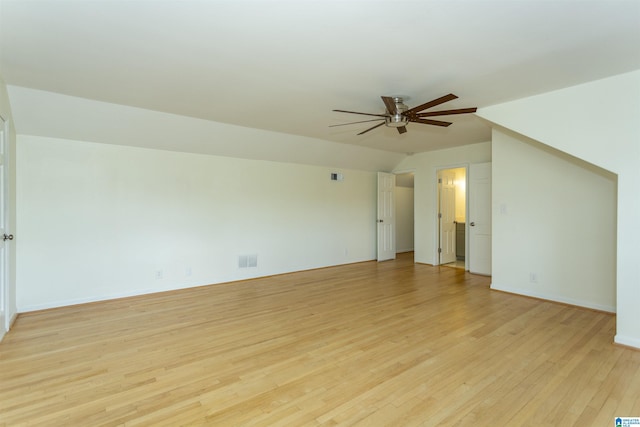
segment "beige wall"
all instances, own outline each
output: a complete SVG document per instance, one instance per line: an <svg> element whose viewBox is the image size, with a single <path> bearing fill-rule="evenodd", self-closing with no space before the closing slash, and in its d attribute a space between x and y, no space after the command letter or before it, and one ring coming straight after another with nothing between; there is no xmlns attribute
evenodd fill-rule
<svg viewBox="0 0 640 427"><path fill-rule="evenodd" d="M18 140L18 211L21 233L18 242L18 307L21 312L56 306L221 282L374 259L376 243L376 173L342 169L343 181L330 181L332 168L184 153L42 137L19 135ZM238 260L241 255L257 255L257 268L239 269Z"/></svg>
<svg viewBox="0 0 640 427"><path fill-rule="evenodd" d="M617 178L616 289L617 328L615 342L640 348L640 267L640 198L637 193L640 186L640 86L640 69L633 72L478 110L478 115L500 127L508 129L615 173Z"/></svg>
<svg viewBox="0 0 640 427"><path fill-rule="evenodd" d="M616 300L616 176L610 173L524 137L495 130L492 135L492 185L493 208L492 223L493 243L492 288L608 311L615 311Z"/></svg>

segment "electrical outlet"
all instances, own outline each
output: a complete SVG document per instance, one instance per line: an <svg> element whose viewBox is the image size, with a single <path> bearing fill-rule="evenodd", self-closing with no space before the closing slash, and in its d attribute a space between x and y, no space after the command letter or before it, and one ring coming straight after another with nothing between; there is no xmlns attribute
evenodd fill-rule
<svg viewBox="0 0 640 427"><path fill-rule="evenodd" d="M155 276L157 280L162 279L163 277L163 271L161 270L157 270Z"/></svg>
<svg viewBox="0 0 640 427"><path fill-rule="evenodd" d="M190 267L186 267L185 270L185 276L190 277L188 276L192 276L192 268Z"/></svg>
<svg viewBox="0 0 640 427"><path fill-rule="evenodd" d="M530 272L529 279L530 279L530 283L538 283L538 274L534 272Z"/></svg>

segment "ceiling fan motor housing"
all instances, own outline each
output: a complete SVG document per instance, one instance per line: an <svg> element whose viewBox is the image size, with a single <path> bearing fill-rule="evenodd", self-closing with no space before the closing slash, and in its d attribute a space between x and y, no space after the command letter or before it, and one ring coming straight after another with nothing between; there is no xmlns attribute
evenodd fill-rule
<svg viewBox="0 0 640 427"><path fill-rule="evenodd" d="M391 127L401 127L406 125L409 121L408 117L402 114L407 111L408 107L403 103L403 99L400 97L393 97L396 109L395 115L393 112L388 111L389 115L385 118L386 126Z"/></svg>

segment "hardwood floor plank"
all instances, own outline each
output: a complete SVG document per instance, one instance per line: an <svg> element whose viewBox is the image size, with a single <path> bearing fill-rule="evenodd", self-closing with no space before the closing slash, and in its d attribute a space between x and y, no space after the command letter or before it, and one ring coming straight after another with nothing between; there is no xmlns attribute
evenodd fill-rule
<svg viewBox="0 0 640 427"><path fill-rule="evenodd" d="M442 425L608 425L615 416L638 416L640 411L640 352L612 345L616 319L614 315L489 290L490 278L470 274L458 269L413 264L412 254L403 254L396 261L363 263L22 314L0 345L0 426L29 425L101 426L196 425L314 426L345 425L435 426Z"/></svg>

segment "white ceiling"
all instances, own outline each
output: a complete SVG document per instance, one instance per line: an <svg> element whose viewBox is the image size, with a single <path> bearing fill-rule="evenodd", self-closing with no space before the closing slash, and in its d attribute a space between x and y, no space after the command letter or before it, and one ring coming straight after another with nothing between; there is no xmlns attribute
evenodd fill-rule
<svg viewBox="0 0 640 427"><path fill-rule="evenodd" d="M328 125L360 120L367 117L331 112L336 109L381 113L385 110L380 95L406 95L410 107L452 92L460 97L435 109L488 106L633 70L640 69L640 1L518 0L405 1L397 0L291 1L141 0L0 0L0 74L8 84L220 122L402 153L420 152L490 140L490 130L476 115L444 116L455 123L447 128L410 123L407 134L399 135L394 129L382 127L361 136L355 134L369 127L367 123L332 128Z"/></svg>

